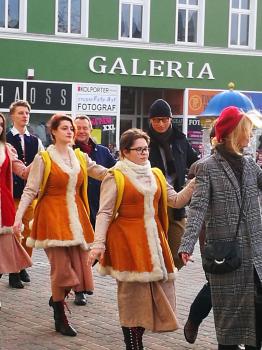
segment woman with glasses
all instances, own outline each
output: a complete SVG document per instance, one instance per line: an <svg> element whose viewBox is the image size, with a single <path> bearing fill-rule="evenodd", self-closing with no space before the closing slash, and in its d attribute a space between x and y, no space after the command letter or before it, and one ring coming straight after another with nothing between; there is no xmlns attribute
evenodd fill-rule
<svg viewBox="0 0 262 350"><path fill-rule="evenodd" d="M92 264L97 258L100 262L99 271L102 275L110 275L117 279L118 291L118 303L119 313L126 349L143 349L142 338L145 329L157 332L174 330L178 328L178 324L175 312L174 264L167 240L167 205L174 207L180 207L185 205L191 197L194 185L191 183L179 193L175 192L172 187L168 185L160 169L152 169L148 160L149 152L149 136L140 129L130 129L123 133L120 140L120 150L121 158L114 168L106 176L102 183L101 189L100 206L96 221L95 238L89 257L89 263Z"/></svg>

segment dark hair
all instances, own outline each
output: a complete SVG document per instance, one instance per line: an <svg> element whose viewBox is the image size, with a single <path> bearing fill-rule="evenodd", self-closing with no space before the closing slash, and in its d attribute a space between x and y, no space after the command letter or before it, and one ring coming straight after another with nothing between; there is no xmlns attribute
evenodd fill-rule
<svg viewBox="0 0 262 350"><path fill-rule="evenodd" d="M74 133L75 134L76 129L72 118L70 116L63 114L54 114L49 121L50 125L49 126L49 131L54 142L55 144L55 137L52 133L53 130L57 130L62 121L69 121L72 125Z"/></svg>
<svg viewBox="0 0 262 350"><path fill-rule="evenodd" d="M24 107L28 108L29 112L31 111L31 107L29 103L27 101L23 100L19 100L14 102L9 106L9 111L10 115L12 115L16 108L21 106Z"/></svg>
<svg viewBox="0 0 262 350"><path fill-rule="evenodd" d="M147 144L151 143L150 142L150 138L147 133L146 134L143 130L135 128L134 128L126 130L121 136L120 141L120 151L122 156L124 150L129 150L132 146L135 141L135 140L140 139L142 138L146 140Z"/></svg>
<svg viewBox="0 0 262 350"><path fill-rule="evenodd" d="M3 114L1 112L0 115L1 119L2 117L3 123L3 130L0 136L0 141L4 142L5 144L6 140L6 120Z"/></svg>

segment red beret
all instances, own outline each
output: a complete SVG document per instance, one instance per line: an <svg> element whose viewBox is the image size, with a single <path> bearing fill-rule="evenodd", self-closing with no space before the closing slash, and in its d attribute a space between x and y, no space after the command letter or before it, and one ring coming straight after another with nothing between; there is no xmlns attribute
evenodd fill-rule
<svg viewBox="0 0 262 350"><path fill-rule="evenodd" d="M218 142L221 142L223 138L230 134L236 127L240 121L243 116L243 112L238 108L234 106L230 106L223 109L215 124L215 132L216 138Z"/></svg>

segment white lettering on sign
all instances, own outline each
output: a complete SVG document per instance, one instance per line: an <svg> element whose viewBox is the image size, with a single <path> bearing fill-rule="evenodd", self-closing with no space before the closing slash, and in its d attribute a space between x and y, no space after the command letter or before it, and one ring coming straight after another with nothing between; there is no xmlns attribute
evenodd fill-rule
<svg viewBox="0 0 262 350"><path fill-rule="evenodd" d="M36 90L35 88L31 88L30 91L29 95L30 99L30 104L35 104L36 100Z"/></svg>
<svg viewBox="0 0 262 350"><path fill-rule="evenodd" d="M51 104L51 88L47 88L46 91L46 104L49 105Z"/></svg>
<svg viewBox="0 0 262 350"><path fill-rule="evenodd" d="M19 87L16 87L15 92L15 96L14 100L16 101L21 100L20 96L20 92Z"/></svg>
<svg viewBox="0 0 262 350"><path fill-rule="evenodd" d="M66 104L66 89L61 89L61 98L60 102L62 106L65 106Z"/></svg>
<svg viewBox="0 0 262 350"><path fill-rule="evenodd" d="M93 73L102 74L109 74L113 75L118 74L124 75L139 76L160 77L173 78L175 77L183 79L185 78L190 79L202 79L215 80L210 64L207 62L203 63L200 69L195 68L194 62L186 62L182 64L180 61L172 60L166 60L168 61L149 59L146 63L146 70L145 67L145 62L141 62L141 60L136 58L131 58L128 66L121 57L117 57L112 64L107 63L107 58L104 56L95 56L90 58L89 63L89 68ZM126 67L130 67L131 65L131 69Z"/></svg>
<svg viewBox="0 0 262 350"><path fill-rule="evenodd" d="M115 126L112 124L110 125L103 125L103 127L102 131L114 131L115 130Z"/></svg>

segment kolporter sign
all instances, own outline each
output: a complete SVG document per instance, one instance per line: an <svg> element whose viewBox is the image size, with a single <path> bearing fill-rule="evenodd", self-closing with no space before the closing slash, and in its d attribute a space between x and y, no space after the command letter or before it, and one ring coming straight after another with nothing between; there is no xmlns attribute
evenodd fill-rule
<svg viewBox="0 0 262 350"><path fill-rule="evenodd" d="M116 116L120 114L120 85L96 84L79 83L77 84L73 84L73 110L76 115L81 113L89 115L107 115Z"/></svg>

